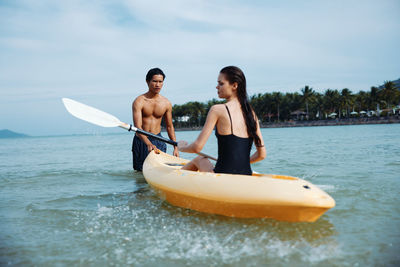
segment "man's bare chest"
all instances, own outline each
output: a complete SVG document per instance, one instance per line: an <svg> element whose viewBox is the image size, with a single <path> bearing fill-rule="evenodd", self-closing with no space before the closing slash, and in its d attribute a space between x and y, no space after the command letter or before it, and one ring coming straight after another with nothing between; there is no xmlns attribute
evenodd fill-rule
<svg viewBox="0 0 400 267"><path fill-rule="evenodd" d="M161 103L153 101L146 101L143 106L142 111L142 117L152 117L159 118L163 116L165 114L166 110L166 106Z"/></svg>

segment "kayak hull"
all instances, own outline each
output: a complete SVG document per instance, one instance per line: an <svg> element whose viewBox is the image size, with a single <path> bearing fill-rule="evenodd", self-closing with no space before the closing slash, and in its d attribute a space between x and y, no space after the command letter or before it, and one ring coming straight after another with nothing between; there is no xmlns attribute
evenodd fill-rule
<svg viewBox="0 0 400 267"><path fill-rule="evenodd" d="M328 194L306 181L295 177L278 175L258 174L252 176L196 172L183 170L180 168L189 161L160 152L158 155L153 150L145 160L143 167L143 173L146 180L161 198L173 205L202 212L240 218L271 218L282 221L297 222L314 222L329 209L335 206L335 201Z"/></svg>

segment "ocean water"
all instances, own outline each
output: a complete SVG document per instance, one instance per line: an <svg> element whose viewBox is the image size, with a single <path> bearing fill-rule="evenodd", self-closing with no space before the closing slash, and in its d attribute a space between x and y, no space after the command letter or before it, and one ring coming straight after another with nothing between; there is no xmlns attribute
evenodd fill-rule
<svg viewBox="0 0 400 267"><path fill-rule="evenodd" d="M132 135L121 130L121 134L44 137L16 139L0 139L0 266L65 266L69 265L92 266L342 266L400 266L400 124L383 125L340 126L269 129L262 130L268 154L265 160L253 165L253 170L264 173L285 174L300 177L317 185L331 195L336 201L336 207L330 210L314 223L295 223L281 222L270 219L240 219L202 213L172 206L162 200L150 189L141 173L132 171L131 152ZM211 136L203 152L213 155L217 153L215 137ZM178 140L194 141L199 132L177 132ZM193 159L194 155L182 153L182 157Z"/></svg>

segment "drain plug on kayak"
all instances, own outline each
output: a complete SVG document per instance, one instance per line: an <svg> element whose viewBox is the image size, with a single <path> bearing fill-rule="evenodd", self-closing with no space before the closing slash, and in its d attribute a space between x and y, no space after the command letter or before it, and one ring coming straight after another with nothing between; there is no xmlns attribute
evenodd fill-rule
<svg viewBox="0 0 400 267"><path fill-rule="evenodd" d="M307 185L303 185L303 186L305 189L309 189L311 188Z"/></svg>

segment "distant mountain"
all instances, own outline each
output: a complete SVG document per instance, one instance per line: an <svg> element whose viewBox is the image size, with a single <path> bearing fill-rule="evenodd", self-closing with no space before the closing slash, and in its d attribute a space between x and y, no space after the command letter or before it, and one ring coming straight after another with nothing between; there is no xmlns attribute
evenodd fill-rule
<svg viewBox="0 0 400 267"><path fill-rule="evenodd" d="M6 129L2 130L0 130L0 138L15 138L24 137L28 137L28 135L23 134L14 132Z"/></svg>

